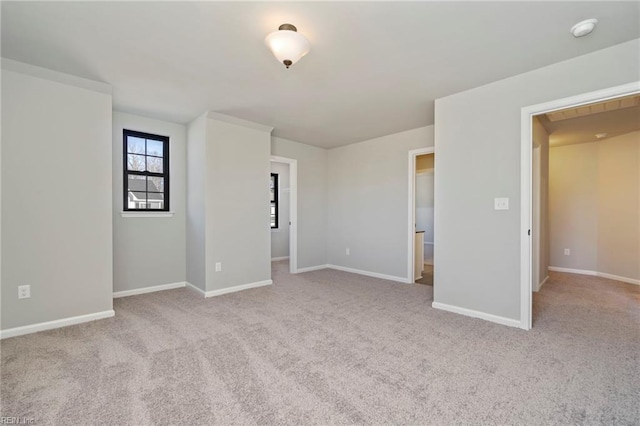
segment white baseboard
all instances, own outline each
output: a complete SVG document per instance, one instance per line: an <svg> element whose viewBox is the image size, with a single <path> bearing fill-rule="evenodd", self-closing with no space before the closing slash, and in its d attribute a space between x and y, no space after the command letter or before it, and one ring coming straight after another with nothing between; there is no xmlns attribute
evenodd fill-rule
<svg viewBox="0 0 640 426"><path fill-rule="evenodd" d="M205 296L205 291L204 291L198 287L188 282L185 282L187 288L194 290L199 293L203 296Z"/></svg>
<svg viewBox="0 0 640 426"><path fill-rule="evenodd" d="M549 280L549 276L546 276L543 280L543 281L539 283L537 291L540 291L543 285Z"/></svg>
<svg viewBox="0 0 640 426"><path fill-rule="evenodd" d="M614 275L605 273L598 272L596 276L609 279L623 282L636 285L640 285L640 280L631 278Z"/></svg>
<svg viewBox="0 0 640 426"><path fill-rule="evenodd" d="M118 298L148 293L178 288L182 288L186 286L186 282L175 282L177 283L172 283L161 285L140 288L131 290L119 291L113 293L113 298Z"/></svg>
<svg viewBox="0 0 640 426"><path fill-rule="evenodd" d="M331 269L372 277L404 283L414 284L405 278L367 271L351 268L330 264L326 264L324 265L320 265L304 268L299 268L296 273L301 273L319 270L324 269Z"/></svg>
<svg viewBox="0 0 640 426"><path fill-rule="evenodd" d="M353 273L366 276L388 280L393 281L404 283L413 284L413 281L406 279L408 278L394 276L373 272L351 268L335 265L329 264L325 267L332 269L347 272Z"/></svg>
<svg viewBox="0 0 640 426"><path fill-rule="evenodd" d="M226 288L210 291L205 292L205 298L213 297L221 295L240 291L255 288L271 285L273 284L272 280L271 279L252 283L244 284Z"/></svg>
<svg viewBox="0 0 640 426"><path fill-rule="evenodd" d="M300 268L297 269L296 273L302 273L314 271L323 269L327 269L329 266L325 264L326 265L318 265L310 267Z"/></svg>
<svg viewBox="0 0 640 426"><path fill-rule="evenodd" d="M577 269L560 267L549 266L548 269L549 271L562 272L577 274L588 275L593 276L597 276L598 272L594 271Z"/></svg>
<svg viewBox="0 0 640 426"><path fill-rule="evenodd" d="M561 272L586 275L596 276L613 280L627 283L636 285L640 285L640 280L632 278L625 277L596 271L573 269L569 268L555 267L551 266L547 268L550 271Z"/></svg>
<svg viewBox="0 0 640 426"><path fill-rule="evenodd" d="M78 324L111 317L115 315L114 309L100 312L61 319L8 329L0 331L0 339L2 339L24 335Z"/></svg>
<svg viewBox="0 0 640 426"><path fill-rule="evenodd" d="M279 257L271 258L271 262L286 260L287 260L291 257L287 256L282 256L284 257Z"/></svg>
<svg viewBox="0 0 640 426"><path fill-rule="evenodd" d="M235 286L206 292L190 283L186 283L187 286L195 290L206 298L218 296L225 294L266 286L273 284L272 280L266 280L257 282L245 284Z"/></svg>
<svg viewBox="0 0 640 426"><path fill-rule="evenodd" d="M512 319L469 309L436 302L432 302L432 306L433 308L480 319L511 327L522 328L519 320Z"/></svg>

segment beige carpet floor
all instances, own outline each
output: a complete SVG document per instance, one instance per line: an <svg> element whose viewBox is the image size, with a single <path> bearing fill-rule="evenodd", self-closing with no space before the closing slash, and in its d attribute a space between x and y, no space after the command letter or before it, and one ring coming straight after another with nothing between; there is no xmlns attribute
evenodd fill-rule
<svg viewBox="0 0 640 426"><path fill-rule="evenodd" d="M38 425L255 424L390 424L433 425L468 424L531 425L572 424L639 425L640 287L597 278L555 273L535 298L535 329L527 332L430 308L433 286L405 285L326 269L290 277L285 263L276 263L273 285L205 300L186 288L114 300L116 317L90 323L1 341L1 415L33 418Z"/></svg>

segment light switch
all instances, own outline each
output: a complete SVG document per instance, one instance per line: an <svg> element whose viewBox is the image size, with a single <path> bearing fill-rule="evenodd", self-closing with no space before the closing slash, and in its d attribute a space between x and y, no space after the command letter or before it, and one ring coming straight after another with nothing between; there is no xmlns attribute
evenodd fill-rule
<svg viewBox="0 0 640 426"><path fill-rule="evenodd" d="M494 209L497 210L509 210L509 198L495 198L494 201Z"/></svg>

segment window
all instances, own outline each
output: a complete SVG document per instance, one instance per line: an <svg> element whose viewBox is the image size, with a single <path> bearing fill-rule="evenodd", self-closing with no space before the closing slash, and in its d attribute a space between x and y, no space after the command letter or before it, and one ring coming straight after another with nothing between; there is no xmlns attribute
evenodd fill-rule
<svg viewBox="0 0 640 426"><path fill-rule="evenodd" d="M169 211L169 137L138 132L124 129L123 133L124 189L124 202L123 207L125 211Z"/></svg>
<svg viewBox="0 0 640 426"><path fill-rule="evenodd" d="M278 194L279 190L278 183L278 174L274 173L271 173L270 192L270 198L271 202L270 207L270 221L272 229L278 229Z"/></svg>

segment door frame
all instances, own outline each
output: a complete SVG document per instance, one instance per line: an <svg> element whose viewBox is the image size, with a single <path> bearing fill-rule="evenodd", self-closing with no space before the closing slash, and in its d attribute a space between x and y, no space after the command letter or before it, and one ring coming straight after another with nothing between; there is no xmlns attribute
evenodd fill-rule
<svg viewBox="0 0 640 426"><path fill-rule="evenodd" d="M272 155L269 162L284 163L289 165L289 185L290 189L289 210L289 257L290 273L294 274L298 272L297 261L297 183L297 160L285 157L276 156Z"/></svg>
<svg viewBox="0 0 640 426"><path fill-rule="evenodd" d="M521 215L520 226L521 238L520 281L521 307L520 312L520 328L527 330L531 329L532 323L532 264L533 260L532 239L529 233L532 228L533 205L532 176L533 147L532 122L533 116L562 109L576 107L583 105L640 93L640 80L631 83L538 104L521 108Z"/></svg>
<svg viewBox="0 0 640 426"><path fill-rule="evenodd" d="M415 217L415 201L416 157L420 155L430 154L434 154L434 170L435 168L435 147L425 148L416 149L408 151L408 209L407 232L407 246L408 250L407 269L407 283L411 284L415 283L414 271L415 255L415 232L416 228ZM435 208L434 210L434 224L435 222ZM434 241L435 239L435 228L434 230ZM434 245L434 254L435 252L435 243ZM434 181L435 183L435 174ZM435 201L435 193L434 198Z"/></svg>

